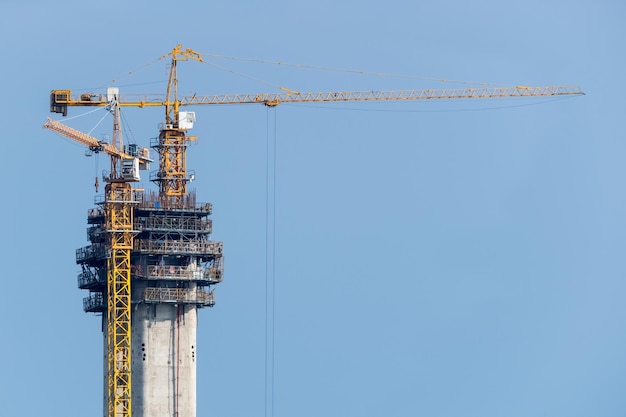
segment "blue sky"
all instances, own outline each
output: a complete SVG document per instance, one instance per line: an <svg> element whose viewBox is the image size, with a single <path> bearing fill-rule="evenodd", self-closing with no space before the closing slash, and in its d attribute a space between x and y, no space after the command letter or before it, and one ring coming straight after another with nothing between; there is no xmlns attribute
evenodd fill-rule
<svg viewBox="0 0 626 417"><path fill-rule="evenodd" d="M99 415L102 401L102 343L99 318L82 312L82 292L76 286L75 249L86 245L86 211L94 205L93 176L108 165L105 158L85 158L82 148L41 128L48 115L48 92L56 87L87 91L113 84L128 92L163 93L167 62L155 60L180 43L209 57L216 55L412 76L385 77L211 58L210 64L182 63L179 72L181 94L277 92L273 84L299 91L338 91L467 87L466 83L434 82L428 79L460 80L498 85L580 85L587 96L562 99L512 99L454 102L283 105L274 110L259 106L196 107L198 143L189 148L189 168L195 170L198 199L214 203L214 239L225 242L226 280L216 288L217 306L201 311L198 341L198 416L265 416L266 182L267 145L276 137L275 275L273 416L282 417L337 416L520 417L619 417L626 413L626 332L625 279L626 215L623 116L626 109L620 86L623 78L626 5L618 1L369 1L161 2L4 1L0 1L3 64L4 168L1 212L3 285L0 397L6 415ZM146 147L164 118L161 109L135 109L124 112L131 138ZM90 131L102 115L67 122ZM95 137L110 133L108 120L93 131Z"/></svg>

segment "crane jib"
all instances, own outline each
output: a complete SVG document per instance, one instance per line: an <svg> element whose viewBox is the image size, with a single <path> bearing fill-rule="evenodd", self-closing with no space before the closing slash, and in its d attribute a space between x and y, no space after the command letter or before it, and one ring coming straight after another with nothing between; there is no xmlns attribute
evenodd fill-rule
<svg viewBox="0 0 626 417"><path fill-rule="evenodd" d="M515 86L513 87L496 87L430 90L393 90L346 92L311 92L263 93L220 95L199 95L185 96L178 99L178 106L195 105L250 104L263 104L273 106L284 103L337 102L362 101L402 101L452 99L472 99L522 97L543 97L552 96L585 95L578 86L551 86L537 87ZM110 102L105 94L82 94L77 97L72 97L71 90L52 90L50 98L50 111L54 113L60 113L66 116L68 106L109 106ZM128 107L149 107L172 106L174 102L169 101L158 95L140 95L138 96L120 96L118 105Z"/></svg>

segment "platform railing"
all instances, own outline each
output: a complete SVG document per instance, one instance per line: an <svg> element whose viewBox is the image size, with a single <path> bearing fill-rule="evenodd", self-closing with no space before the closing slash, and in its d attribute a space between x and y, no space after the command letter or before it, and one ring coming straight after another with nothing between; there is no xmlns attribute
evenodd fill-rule
<svg viewBox="0 0 626 417"><path fill-rule="evenodd" d="M178 200L172 201L162 198L157 194L159 193L151 192L149 193L144 193L141 198L138 207L146 209L169 209L178 210L183 209L187 211L192 211L208 215L212 213L212 203L202 203L196 202L195 192L191 192L187 195Z"/></svg>
<svg viewBox="0 0 626 417"><path fill-rule="evenodd" d="M105 274L99 274L91 270L85 270L78 274L77 279L79 288L86 288L95 284L103 284L106 282L106 278Z"/></svg>
<svg viewBox="0 0 626 417"><path fill-rule="evenodd" d="M207 281L211 284L215 284L222 281L223 269L219 266L207 268L199 268L201 267L191 268L188 266L177 266L167 265L163 266L159 265L151 265L147 267L146 279L157 280L178 280L201 281Z"/></svg>
<svg viewBox="0 0 626 417"><path fill-rule="evenodd" d="M136 222L136 227L140 230L175 230L189 232L211 233L212 229L212 221L207 219L199 219L195 217L182 217L178 216L174 217L168 216L156 216L150 217L139 218Z"/></svg>
<svg viewBox="0 0 626 417"><path fill-rule="evenodd" d="M83 299L83 308L85 312L101 312L105 310L105 306L104 299L102 293L93 293Z"/></svg>
<svg viewBox="0 0 626 417"><path fill-rule="evenodd" d="M103 259L107 258L110 254L108 253L107 248L104 244L96 244L98 243L84 247L76 249L76 262L79 263L87 262L91 260Z"/></svg>
<svg viewBox="0 0 626 417"><path fill-rule="evenodd" d="M152 240L136 239L134 242L134 250L137 251L158 254L194 254L213 255L217 257L221 256L223 249L223 242L205 241L200 241L196 240L192 241L166 240Z"/></svg>
<svg viewBox="0 0 626 417"><path fill-rule="evenodd" d="M201 289L175 288L152 288L150 287L145 289L143 301L150 303L169 303L196 304L202 306L213 306L215 301L213 292Z"/></svg>

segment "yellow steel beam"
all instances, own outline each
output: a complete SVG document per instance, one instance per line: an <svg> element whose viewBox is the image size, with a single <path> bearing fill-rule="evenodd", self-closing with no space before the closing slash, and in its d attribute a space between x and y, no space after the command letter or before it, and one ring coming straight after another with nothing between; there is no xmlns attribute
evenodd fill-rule
<svg viewBox="0 0 626 417"><path fill-rule="evenodd" d="M495 87L431 90L401 90L317 92L258 93L246 94L210 95L199 95L185 96L173 101L163 100L162 96L152 95L141 95L138 100L128 96L120 96L119 106L132 107L146 107L173 106L176 101L179 106L196 105L251 104L264 104L273 106L282 103L335 102L362 101L405 101L451 99L473 99L519 97L541 97L575 95L585 95L578 86L547 86L537 87L515 86L513 87ZM104 95L92 96L92 99L86 99L84 95L80 97L71 97L71 90L53 90L54 104L70 106L105 106L109 105Z"/></svg>
<svg viewBox="0 0 626 417"><path fill-rule="evenodd" d="M105 212L106 226L110 247L110 257L107 261L107 363L108 373L107 377L108 417L131 417L132 401L131 368L131 271L130 254L133 243L133 192L129 183L110 183L106 185L105 196Z"/></svg>
<svg viewBox="0 0 626 417"><path fill-rule="evenodd" d="M187 188L186 186L188 181L186 169L186 155L187 141L194 139L196 137L187 137L184 131L177 129L164 129L160 132L158 145L156 148L159 155L159 168L157 176L154 180L159 183L159 193L162 197L166 197L174 203L183 200L187 193Z"/></svg>
<svg viewBox="0 0 626 417"><path fill-rule="evenodd" d="M107 154L121 159L124 158L131 158L134 157L119 150L113 145L99 140L89 135L79 131L52 119L48 118L43 127L51 130L59 134L91 148L98 148Z"/></svg>
<svg viewBox="0 0 626 417"><path fill-rule="evenodd" d="M584 94L579 87L563 87L559 86L537 87L529 87L518 86L514 87L449 89L439 90L392 90L349 92L320 92L257 94L229 95L199 96L189 96L181 98L181 106L204 104L251 104L258 103L273 106L283 103L338 102L363 101L405 101L451 99L469 99L519 97L537 97L571 95L579 95Z"/></svg>

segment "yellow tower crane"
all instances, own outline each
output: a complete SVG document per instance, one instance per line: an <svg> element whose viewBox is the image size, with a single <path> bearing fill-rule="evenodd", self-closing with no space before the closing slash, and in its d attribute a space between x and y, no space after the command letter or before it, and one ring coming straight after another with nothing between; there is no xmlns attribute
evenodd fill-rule
<svg viewBox="0 0 626 417"><path fill-rule="evenodd" d="M68 107L94 106L109 107L114 114L113 142L107 144L50 119L43 126L87 146L92 150L106 152L111 158L111 173L106 179L105 202L105 224L108 232L107 247L109 254L107 262L106 308L107 352L108 417L131 417L132 390L131 385L131 273L130 256L133 245L133 207L136 202L135 191L129 183L139 180L138 170L149 166L150 161L147 149L129 153L123 145L119 128L119 107L165 107L165 122L154 147L158 153L159 168L150 179L159 185L159 203L164 207L176 208L183 206L187 192L186 150L188 141L196 140L196 136L187 136L186 131L192 127L195 120L195 113L179 111L181 107L194 105L261 104L272 107L286 103L389 101L407 101L453 99L476 99L521 97L552 97L584 94L579 87L548 86L544 87L518 86L431 90L400 90L353 92L298 92L285 89L284 93L190 96L178 97L177 62L191 60L203 62L201 54L178 44L173 50L161 58L172 57L165 100L148 95L139 100L131 100L117 94L117 89L109 89L107 94L85 94L73 96L71 90L51 90L49 111L67 116Z"/></svg>
<svg viewBox="0 0 626 417"><path fill-rule="evenodd" d="M104 206L105 226L109 251L106 268L107 272L106 306L107 318L107 353L108 416L130 416L132 395L131 374L131 253L133 246L133 208L135 201L135 190L131 187L130 182L140 181L139 170L148 169L150 161L148 148L124 147L120 126L120 113L116 94L112 94L108 105L114 116L113 138L112 143L104 143L91 136L49 118L43 126L86 146L92 151L105 153L111 157L111 169L106 181ZM99 184L96 176L96 190Z"/></svg>

